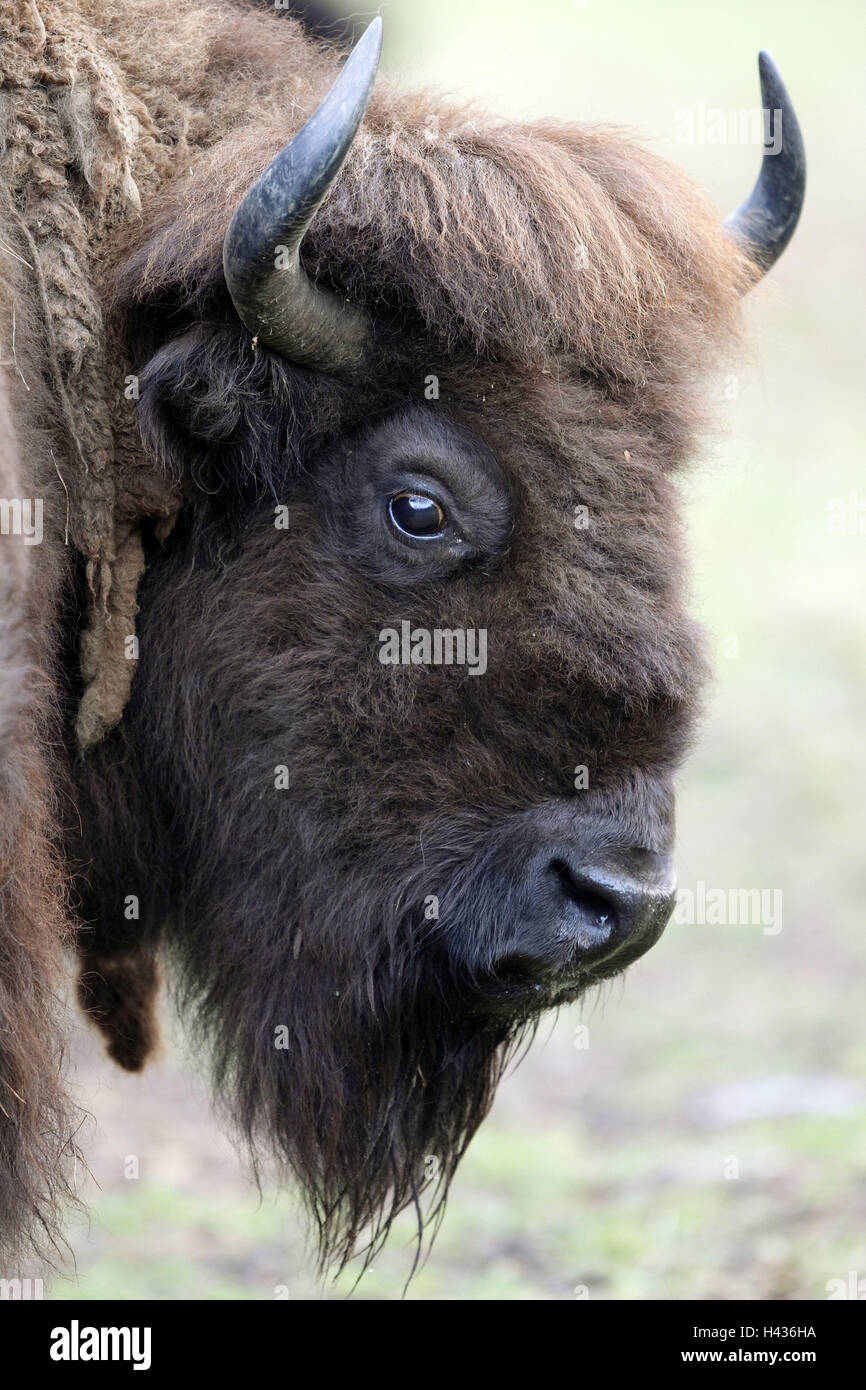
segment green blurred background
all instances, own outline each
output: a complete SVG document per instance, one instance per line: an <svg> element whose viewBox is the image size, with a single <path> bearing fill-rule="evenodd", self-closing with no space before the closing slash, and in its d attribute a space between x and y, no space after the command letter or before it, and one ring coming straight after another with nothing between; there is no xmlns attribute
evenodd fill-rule
<svg viewBox="0 0 866 1390"><path fill-rule="evenodd" d="M712 634L718 677L698 749L680 778L678 861L681 885L783 890L783 927L775 936L756 926L671 925L659 946L607 992L543 1028L526 1061L506 1083L458 1175L440 1237L406 1296L415 1299L826 1298L828 1280L866 1277L866 1045L863 991L866 604L866 480L863 415L866 194L862 108L866 15L863 4L732 0L695 3L396 0L386 6L385 67L410 83L474 97L503 115L557 117L627 125L706 187L723 213L741 201L758 171L756 146L677 143L678 111L758 107L756 53L766 45L780 66L800 116L810 163L806 212L790 250L748 305L749 350L737 377L710 381L721 425L684 485L694 563L694 607ZM72 1235L78 1274L52 1284L54 1297L203 1298L344 1297L355 1276L319 1288L311 1275L296 1205L266 1190L260 1201L209 1111L205 1090L177 1045L142 1079L120 1076L82 1029L78 1039L80 1096L99 1124L84 1140L94 1179L83 1184L91 1215ZM405 1222L355 1291L360 1298L400 1298L411 1261L412 1223ZM828 505L853 493L864 511L863 528L836 535L828 527ZM123 1176L128 1155L138 1157L139 1178Z"/></svg>

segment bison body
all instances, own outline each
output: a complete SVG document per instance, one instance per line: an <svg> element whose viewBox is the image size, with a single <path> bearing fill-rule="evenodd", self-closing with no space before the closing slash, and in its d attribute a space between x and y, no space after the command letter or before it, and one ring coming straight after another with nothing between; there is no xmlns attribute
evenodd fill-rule
<svg viewBox="0 0 866 1390"><path fill-rule="evenodd" d="M366 1231L371 1250L405 1204L432 1213L490 1101L505 1059L541 1014L622 969L660 936L672 900L673 776L690 739L704 672L701 639L685 609L675 480L700 426L700 379L736 334L739 297L774 254L754 196L731 235L681 175L615 133L573 125L503 123L380 83L369 100L378 34L368 31L330 98L337 60L293 23L234 3L3 3L12 36L4 61L3 243L9 256L3 315L11 421L3 446L8 488L45 499L45 539L27 555L2 537L7 615L6 631L4 887L0 1145L3 1236L53 1230L73 1125L58 1082L57 953L69 920L77 933L79 998L121 1066L139 1069L154 1046L158 959L165 959L191 1025L213 1056L216 1091L258 1154L266 1150L302 1182L328 1256L346 1259Z"/></svg>

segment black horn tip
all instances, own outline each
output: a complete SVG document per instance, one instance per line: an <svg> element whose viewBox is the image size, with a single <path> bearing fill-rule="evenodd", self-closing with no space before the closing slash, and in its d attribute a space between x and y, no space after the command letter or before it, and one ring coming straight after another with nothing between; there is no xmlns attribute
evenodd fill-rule
<svg viewBox="0 0 866 1390"><path fill-rule="evenodd" d="M727 231L748 253L764 273L769 270L785 249L793 234L801 213L805 195L806 165L802 135L794 108L778 69L769 52L760 50L758 61L765 126L765 146L760 175L749 197L726 221Z"/></svg>
<svg viewBox="0 0 866 1390"><path fill-rule="evenodd" d="M332 292L317 287L303 272L299 259L300 244L312 220L340 172L364 116L376 76L382 41L382 20L377 15L361 36L321 103L289 143L274 158L235 211L223 241L223 267L226 284L239 317L258 342L297 363L332 371L353 370L362 358L369 327L364 312Z"/></svg>
<svg viewBox="0 0 866 1390"><path fill-rule="evenodd" d="M383 24L380 16L376 16L367 27L349 55L339 76L337 89L344 104L356 103L365 107L375 79L381 54L383 31Z"/></svg>

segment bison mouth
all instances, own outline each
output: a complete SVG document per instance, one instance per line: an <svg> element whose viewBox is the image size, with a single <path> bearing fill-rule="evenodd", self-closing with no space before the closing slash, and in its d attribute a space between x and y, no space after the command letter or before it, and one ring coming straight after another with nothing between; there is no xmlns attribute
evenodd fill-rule
<svg viewBox="0 0 866 1390"><path fill-rule="evenodd" d="M517 953L504 958L480 985L484 1010L506 1016L516 1014L531 1015L572 1003L594 987L621 974L658 942L670 917L670 908L660 919L656 928L638 943L624 943L608 957L589 965L582 961L578 950L574 948L573 959L550 971L541 971L533 958Z"/></svg>

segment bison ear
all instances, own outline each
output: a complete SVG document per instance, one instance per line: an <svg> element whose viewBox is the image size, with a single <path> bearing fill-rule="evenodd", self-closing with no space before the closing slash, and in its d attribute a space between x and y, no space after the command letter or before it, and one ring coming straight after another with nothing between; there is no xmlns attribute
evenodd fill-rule
<svg viewBox="0 0 866 1390"><path fill-rule="evenodd" d="M293 468L297 446L290 421L309 417L312 399L328 387L317 374L295 372L275 354L256 351L241 326L233 324L202 323L159 347L139 375L138 424L143 445L158 471L182 490L191 485L210 493L222 492L236 496L259 496L276 486L274 474Z"/></svg>
<svg viewBox="0 0 866 1390"><path fill-rule="evenodd" d="M760 175L750 195L725 222L727 232L755 263L763 275L770 269L785 249L798 223L805 197L806 167L803 139L793 105L776 66L769 54L763 50L758 57L764 123L764 151Z"/></svg>
<svg viewBox="0 0 866 1390"><path fill-rule="evenodd" d="M182 482L187 472L206 457L214 458L236 433L244 415L245 395L221 335L210 333L201 325L160 346L140 373L138 414L139 428L144 446L166 475ZM215 335L222 351L215 351Z"/></svg>

